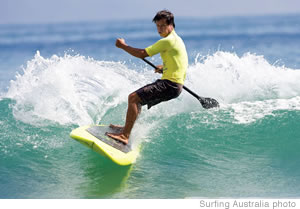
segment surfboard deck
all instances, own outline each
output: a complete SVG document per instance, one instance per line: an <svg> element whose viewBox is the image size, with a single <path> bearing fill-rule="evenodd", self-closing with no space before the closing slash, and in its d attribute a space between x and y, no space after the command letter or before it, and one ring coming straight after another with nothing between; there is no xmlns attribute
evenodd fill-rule
<svg viewBox="0 0 300 209"><path fill-rule="evenodd" d="M107 125L90 125L88 126L83 126L75 129L70 133L70 137L76 140L82 144L90 148L103 156L108 158L117 164L122 165L130 165L135 162L137 157L139 153L139 147L133 148L131 144L124 145L123 143L113 139L105 134L107 132L112 132L116 133L120 130L111 128Z"/></svg>

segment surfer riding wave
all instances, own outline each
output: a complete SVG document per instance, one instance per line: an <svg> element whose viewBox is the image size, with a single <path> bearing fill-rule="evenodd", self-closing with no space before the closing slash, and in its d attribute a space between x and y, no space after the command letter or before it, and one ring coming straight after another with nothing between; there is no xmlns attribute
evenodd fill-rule
<svg viewBox="0 0 300 209"><path fill-rule="evenodd" d="M138 116L141 111L141 106L146 105L150 108L155 105L178 97L181 93L185 78L188 65L188 58L184 42L177 34L175 31L174 15L169 10L162 10L157 13L152 21L156 24L158 33L162 38L152 45L144 49L135 48L128 45L123 38L118 38L116 41L116 47L120 48L135 57L142 58L155 55L160 53L164 65L158 65L155 71L157 73L161 73L162 77L154 82L143 87L130 94L128 97L128 108L127 110L125 126L120 126L111 124L110 127L114 129L119 129L118 133L107 133L108 136L125 144L128 144L131 131Z"/></svg>

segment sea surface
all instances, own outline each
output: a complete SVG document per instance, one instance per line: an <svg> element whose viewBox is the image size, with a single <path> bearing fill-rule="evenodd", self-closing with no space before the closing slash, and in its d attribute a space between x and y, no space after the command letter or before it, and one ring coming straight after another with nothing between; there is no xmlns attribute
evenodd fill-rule
<svg viewBox="0 0 300 209"><path fill-rule="evenodd" d="M214 98L220 102L220 108L207 110L191 95L184 91L177 99L157 105L149 110L145 106L132 132L131 140L134 146L141 145L142 149L136 162L130 167L121 167L80 144L68 136L71 130L81 125L94 124L123 124L127 107L127 95L140 87L159 78L147 64L115 47L115 39L122 36L130 46L144 48L154 43L160 38L151 19L47 24L0 25L0 198L171 198L218 197L249 198L253 197L270 198L300 198L300 15L294 15L202 18L176 18L176 31L185 42L189 57L189 65L185 85L201 96ZM161 64L160 55L148 59L155 64Z"/></svg>

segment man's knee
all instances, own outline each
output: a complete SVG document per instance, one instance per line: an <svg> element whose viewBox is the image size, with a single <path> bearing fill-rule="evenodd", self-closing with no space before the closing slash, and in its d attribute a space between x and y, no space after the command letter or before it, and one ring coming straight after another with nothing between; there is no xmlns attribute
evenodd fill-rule
<svg viewBox="0 0 300 209"><path fill-rule="evenodd" d="M131 93L128 97L128 102L130 103L134 103L138 104L142 101L141 100L137 93L135 92Z"/></svg>

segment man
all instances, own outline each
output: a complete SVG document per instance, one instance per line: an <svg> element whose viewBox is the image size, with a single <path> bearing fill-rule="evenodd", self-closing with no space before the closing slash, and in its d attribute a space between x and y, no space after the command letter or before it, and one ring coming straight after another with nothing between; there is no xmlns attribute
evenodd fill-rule
<svg viewBox="0 0 300 209"><path fill-rule="evenodd" d="M157 73L162 73L162 78L137 90L129 95L128 100L128 106L125 125L124 127L114 125L110 125L111 128L115 128L120 130L120 133L107 133L107 135L116 140L123 142L124 144L128 144L130 134L138 115L141 110L141 105L147 105L148 109L161 102L173 99L180 95L185 78L188 65L188 59L186 49L184 43L180 37L176 34L175 30L174 16L170 11L162 10L156 14L153 20L157 27L158 32L162 38L154 44L144 49L134 48L126 44L124 39L116 39L116 46L124 50L133 56L140 58L144 58L148 56L152 56L159 53L163 61L163 65L159 65L155 71Z"/></svg>

